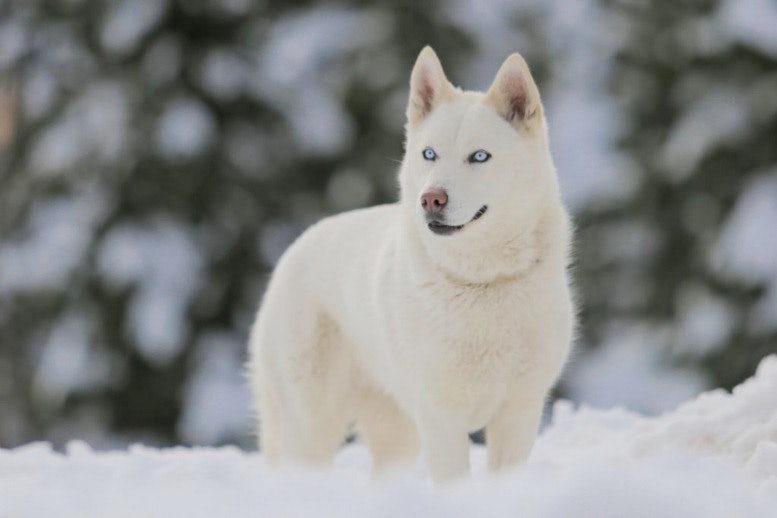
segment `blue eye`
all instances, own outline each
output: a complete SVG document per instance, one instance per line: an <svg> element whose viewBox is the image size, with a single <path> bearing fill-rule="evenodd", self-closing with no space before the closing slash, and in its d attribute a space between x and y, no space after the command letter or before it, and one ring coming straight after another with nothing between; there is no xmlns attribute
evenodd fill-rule
<svg viewBox="0 0 777 518"><path fill-rule="evenodd" d="M435 161L437 158L436 152L431 148L425 148L422 153L423 159L431 161Z"/></svg>
<svg viewBox="0 0 777 518"><path fill-rule="evenodd" d="M487 161L491 158L491 154L483 150L478 150L470 155L467 160L471 163L483 163Z"/></svg>

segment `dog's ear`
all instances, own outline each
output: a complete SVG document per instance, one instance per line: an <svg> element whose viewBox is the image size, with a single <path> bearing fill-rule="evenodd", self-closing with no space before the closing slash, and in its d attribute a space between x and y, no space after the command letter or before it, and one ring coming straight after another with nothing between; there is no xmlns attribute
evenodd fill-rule
<svg viewBox="0 0 777 518"><path fill-rule="evenodd" d="M453 98L454 87L450 84L445 75L440 62L435 52L430 46L426 46L420 53L413 68L410 79L410 93L406 113L408 124L413 127L422 120L440 103Z"/></svg>
<svg viewBox="0 0 777 518"><path fill-rule="evenodd" d="M538 125L542 118L542 106L538 90L526 62L520 54L514 53L506 59L500 68L493 82L486 95L486 102L494 106L498 114L518 130L530 130Z"/></svg>

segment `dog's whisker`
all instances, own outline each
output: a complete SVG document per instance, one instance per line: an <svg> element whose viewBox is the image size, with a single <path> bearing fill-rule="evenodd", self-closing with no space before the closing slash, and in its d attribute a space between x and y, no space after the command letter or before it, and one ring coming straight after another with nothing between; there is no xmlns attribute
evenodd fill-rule
<svg viewBox="0 0 777 518"><path fill-rule="evenodd" d="M484 204L477 212L474 216L473 215L472 221L479 219L480 217L484 215L487 210L488 206Z"/></svg>

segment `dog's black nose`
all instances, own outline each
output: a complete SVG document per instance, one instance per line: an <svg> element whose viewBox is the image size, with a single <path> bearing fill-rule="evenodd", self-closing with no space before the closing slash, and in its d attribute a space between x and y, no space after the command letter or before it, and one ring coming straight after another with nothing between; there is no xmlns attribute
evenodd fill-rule
<svg viewBox="0 0 777 518"><path fill-rule="evenodd" d="M420 200L421 206L425 212L432 213L436 213L442 211L448 201L448 197L446 191L441 189L432 189L422 194Z"/></svg>

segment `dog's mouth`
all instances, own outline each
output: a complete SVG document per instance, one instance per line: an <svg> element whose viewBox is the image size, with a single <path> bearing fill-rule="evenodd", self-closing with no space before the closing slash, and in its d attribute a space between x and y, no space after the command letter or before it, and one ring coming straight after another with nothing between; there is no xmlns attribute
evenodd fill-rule
<svg viewBox="0 0 777 518"><path fill-rule="evenodd" d="M427 226L432 232L438 235L449 235L459 231L468 224L478 219L484 215L488 209L487 205L483 205L467 223L459 225L448 225L437 219L434 219L428 222Z"/></svg>

